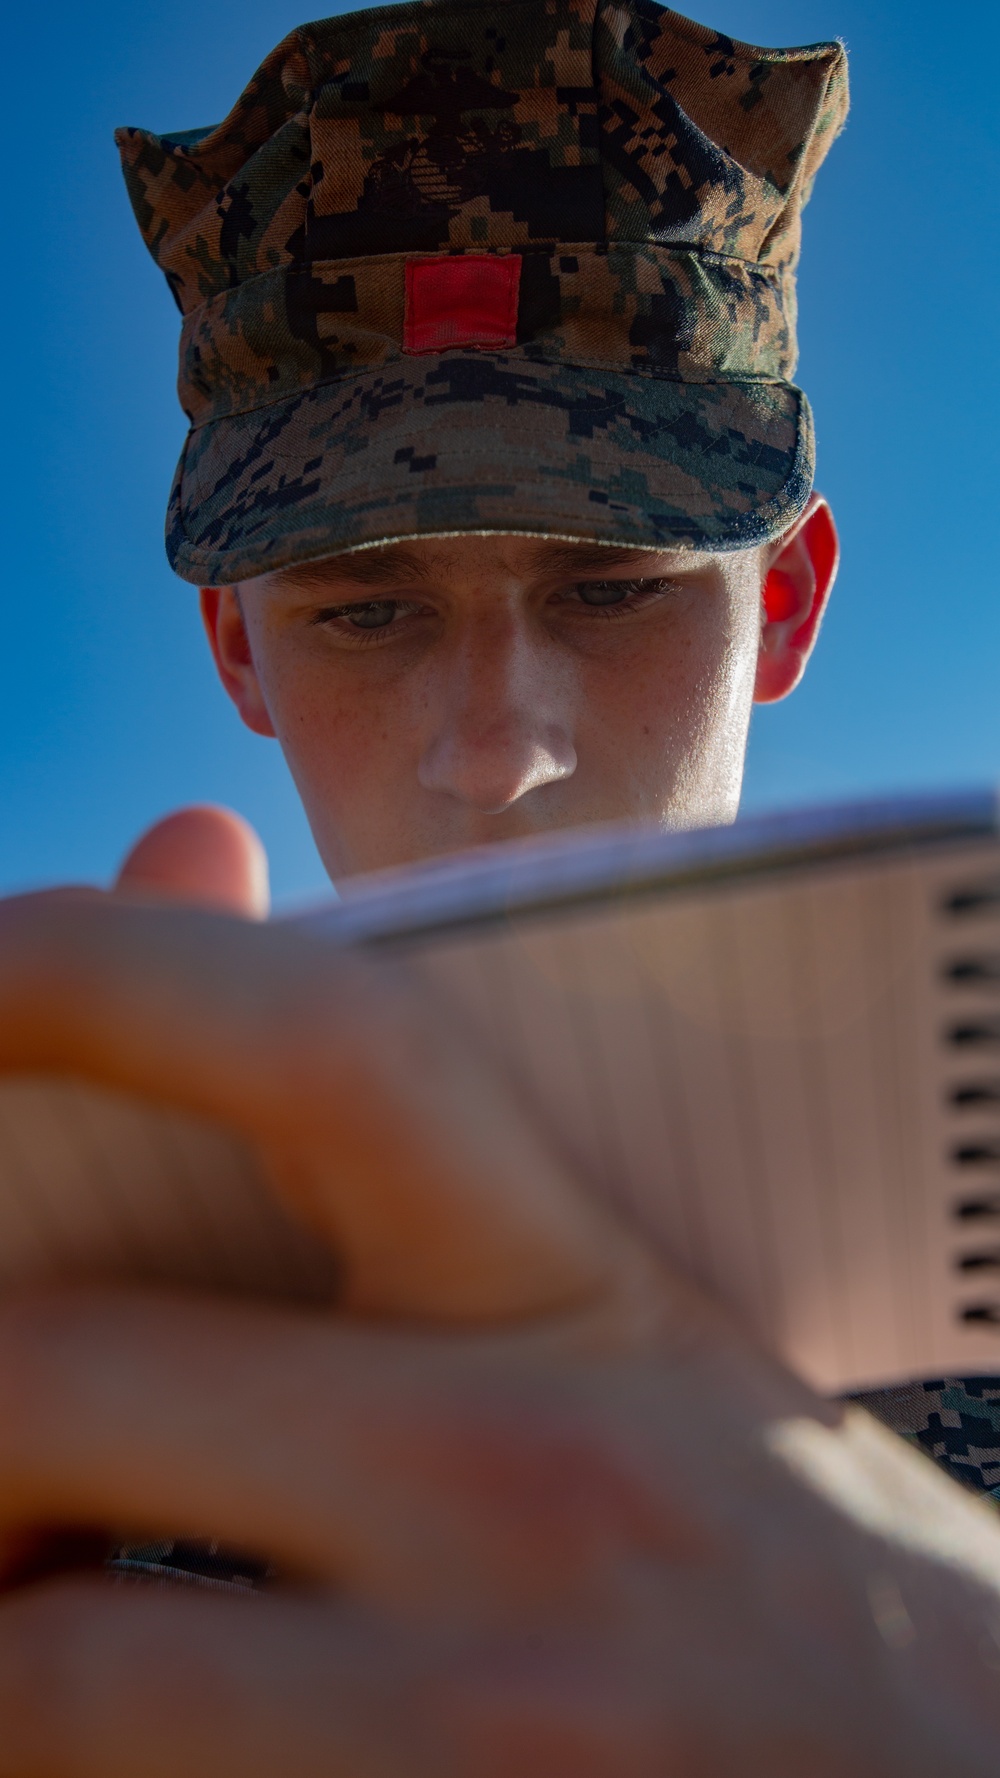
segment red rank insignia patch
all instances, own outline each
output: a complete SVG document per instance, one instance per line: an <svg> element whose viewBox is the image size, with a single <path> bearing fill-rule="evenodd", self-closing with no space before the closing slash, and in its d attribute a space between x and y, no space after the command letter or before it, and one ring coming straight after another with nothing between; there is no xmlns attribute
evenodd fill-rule
<svg viewBox="0 0 1000 1778"><path fill-rule="evenodd" d="M494 349L515 345L519 287L522 255L459 255L407 260L406 267L406 304L402 347L409 353L439 352L454 347Z"/></svg>

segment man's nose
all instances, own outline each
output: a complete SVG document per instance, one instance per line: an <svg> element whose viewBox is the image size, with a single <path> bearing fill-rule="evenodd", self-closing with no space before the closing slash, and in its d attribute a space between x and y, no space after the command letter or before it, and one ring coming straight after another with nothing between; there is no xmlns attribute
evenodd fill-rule
<svg viewBox="0 0 1000 1778"><path fill-rule="evenodd" d="M433 718L430 737L421 757L418 774L422 788L448 794L484 813L501 813L529 792L572 775L577 762L566 711L567 691L565 675L544 646L532 638L523 619L510 615L471 624L443 662L432 696Z"/></svg>

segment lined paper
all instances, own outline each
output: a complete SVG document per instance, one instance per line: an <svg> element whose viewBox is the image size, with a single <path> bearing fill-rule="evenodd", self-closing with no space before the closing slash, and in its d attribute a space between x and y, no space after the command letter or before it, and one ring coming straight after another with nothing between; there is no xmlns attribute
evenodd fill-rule
<svg viewBox="0 0 1000 1778"><path fill-rule="evenodd" d="M1000 1327L959 1319L967 1308L1000 1309L1000 1104L977 1114L952 1108L948 1096L992 1054L1000 1089L1000 1024L994 1049L973 1045L963 1068L946 1034L968 1011L1000 1019L1000 983L958 987L944 976L950 956L1000 952L1000 905L984 909L958 933L940 909L957 884L981 882L999 867L998 844L993 839L919 855L841 862L644 902L522 916L404 946L413 966L454 1005L505 1068L576 1169L678 1262L732 1304L754 1333L822 1388L835 1391L922 1376L1000 1370ZM971 1181L980 1193L994 1184L997 1216L961 1219L954 1212ZM953 1153L965 1128L965 1146L994 1144L998 1161L957 1166ZM996 1270L960 1271L960 1261L989 1252L997 1249Z"/></svg>

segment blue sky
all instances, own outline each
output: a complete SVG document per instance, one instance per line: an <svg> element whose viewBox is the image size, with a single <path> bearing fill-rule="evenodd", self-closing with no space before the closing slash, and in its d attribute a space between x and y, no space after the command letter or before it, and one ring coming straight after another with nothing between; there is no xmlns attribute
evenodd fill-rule
<svg viewBox="0 0 1000 1778"><path fill-rule="evenodd" d="M8 113L5 401L3 650L0 654L0 891L65 878L105 881L132 834L162 811L188 800L223 800L252 818L268 842L278 897L315 893L324 878L276 746L244 733L215 684L197 623L193 592L172 579L162 553L162 512L184 425L173 392L177 313L130 220L110 133L118 122L177 129L218 121L269 48L304 15L290 0L53 1L42 14L22 5L8 24ZM821 485L834 501L845 543L841 583L808 681L790 702L759 713L751 736L746 808L908 787L1000 779L1000 575L996 537L1000 409L998 328L1000 135L994 85L1000 21L996 0L942 8L917 0L708 0L703 21L755 43L788 44L844 36L852 56L854 108L847 132L832 152L805 220L800 375L818 414Z"/></svg>

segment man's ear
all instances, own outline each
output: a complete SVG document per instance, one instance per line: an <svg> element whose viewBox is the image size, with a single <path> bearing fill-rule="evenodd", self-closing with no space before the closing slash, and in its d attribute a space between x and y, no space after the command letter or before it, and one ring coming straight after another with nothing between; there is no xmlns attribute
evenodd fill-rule
<svg viewBox="0 0 1000 1778"><path fill-rule="evenodd" d="M839 563L839 539L830 507L821 495L814 493L794 526L773 545L766 563L762 594L763 613L754 700L765 704L786 697L800 681L814 645Z"/></svg>
<svg viewBox="0 0 1000 1778"><path fill-rule="evenodd" d="M200 594L202 618L219 677L246 725L256 734L271 738L275 735L255 668L237 587L202 587Z"/></svg>

